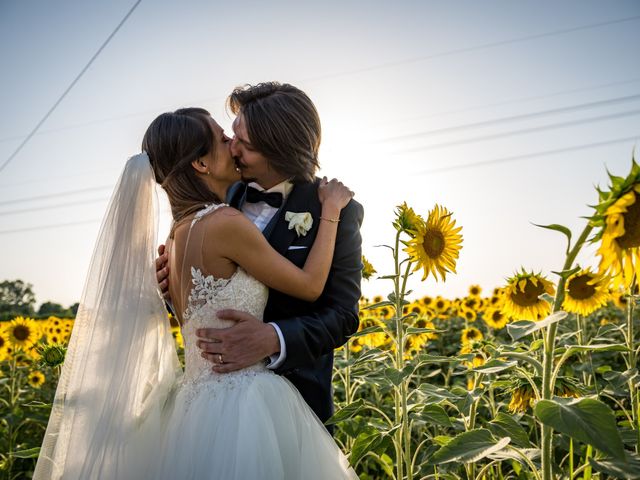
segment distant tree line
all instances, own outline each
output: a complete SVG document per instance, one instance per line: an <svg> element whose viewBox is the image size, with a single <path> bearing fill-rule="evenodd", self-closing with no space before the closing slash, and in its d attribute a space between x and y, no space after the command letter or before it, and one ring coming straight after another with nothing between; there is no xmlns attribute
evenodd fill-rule
<svg viewBox="0 0 640 480"><path fill-rule="evenodd" d="M35 309L36 302L32 284L26 283L21 280L6 280L0 283L0 320L8 320L18 316L27 316L33 318L45 318L52 316L71 318L75 317L79 304L77 303L65 308L61 304L50 301L46 301L40 305L37 311Z"/></svg>

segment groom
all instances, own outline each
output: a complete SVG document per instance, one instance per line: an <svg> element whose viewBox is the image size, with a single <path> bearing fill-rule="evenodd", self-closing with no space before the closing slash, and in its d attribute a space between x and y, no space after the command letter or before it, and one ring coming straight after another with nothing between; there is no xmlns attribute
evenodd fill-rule
<svg viewBox="0 0 640 480"><path fill-rule="evenodd" d="M245 312L225 310L218 313L218 318L237 321L235 326L225 329L206 328L198 330L199 344L203 355L212 362L214 371L224 373L238 370L267 359L268 367L291 381L322 422L326 421L333 413L333 404L331 383L334 349L344 344L357 329L361 273L361 238L359 229L363 219L363 207L352 199L340 214L335 251L329 276L321 297L312 304L270 289L263 322ZM237 116L233 123L234 137L230 149L245 182L233 185L226 201L239 209L254 222L277 251L299 267L303 267L321 221L337 221L320 218L321 208L317 193L319 179L315 177L321 135L320 120L314 105L305 93L291 85L270 82L234 89L228 100L231 111ZM312 214L313 223L305 234L297 234L287 219L287 212ZM156 261L158 277L163 293L167 290L166 253Z"/></svg>

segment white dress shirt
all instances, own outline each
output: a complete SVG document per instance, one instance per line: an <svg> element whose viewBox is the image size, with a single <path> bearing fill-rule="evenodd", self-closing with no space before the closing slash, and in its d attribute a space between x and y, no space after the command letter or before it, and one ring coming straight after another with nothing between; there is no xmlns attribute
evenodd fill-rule
<svg viewBox="0 0 640 480"><path fill-rule="evenodd" d="M280 209L271 206L264 201L253 203L245 202L242 207L242 211L262 232ZM286 346L282 332L277 324L269 322L275 330L278 336L280 344L280 353L270 356L270 362L267 368L272 369L278 368L286 360ZM293 188L293 182L286 180L267 190L263 188L255 182L249 183L249 186L261 191L272 192L277 192L283 194L283 203Z"/></svg>

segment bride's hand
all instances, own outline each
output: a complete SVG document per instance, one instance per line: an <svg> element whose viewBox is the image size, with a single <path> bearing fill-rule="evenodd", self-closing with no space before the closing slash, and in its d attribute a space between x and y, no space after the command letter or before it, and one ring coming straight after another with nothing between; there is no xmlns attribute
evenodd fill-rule
<svg viewBox="0 0 640 480"><path fill-rule="evenodd" d="M335 178L329 181L324 176L319 185L318 192L319 199L324 208L336 209L338 212L348 204L354 194L349 188Z"/></svg>

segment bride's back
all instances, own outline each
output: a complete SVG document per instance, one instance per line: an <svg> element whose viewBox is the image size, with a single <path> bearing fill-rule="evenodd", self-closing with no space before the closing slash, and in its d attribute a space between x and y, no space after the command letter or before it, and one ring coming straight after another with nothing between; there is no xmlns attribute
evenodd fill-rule
<svg viewBox="0 0 640 480"><path fill-rule="evenodd" d="M216 279L230 279L238 267L234 262L220 255L215 241L206 241L211 232L216 226L218 216L227 214L231 211L238 212L225 205L219 205L211 205L187 217L175 228L173 238L168 242L169 256L169 291L175 311L181 324L184 322L182 316L188 304L188 299L193 286L192 277L192 267L198 270L205 276L211 276Z"/></svg>

